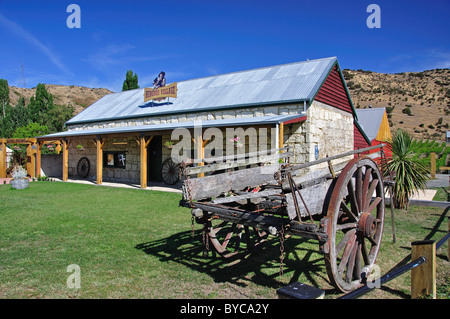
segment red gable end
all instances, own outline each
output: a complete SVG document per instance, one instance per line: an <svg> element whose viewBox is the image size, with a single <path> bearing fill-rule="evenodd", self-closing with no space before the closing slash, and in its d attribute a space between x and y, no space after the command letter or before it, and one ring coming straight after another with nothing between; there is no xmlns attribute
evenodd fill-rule
<svg viewBox="0 0 450 319"><path fill-rule="evenodd" d="M351 113L355 117L351 103L343 82L339 73L337 65L336 65L329 74L316 95L315 100L330 105L347 112ZM354 149L358 149L363 148L370 146L364 137L359 127L355 123L354 128Z"/></svg>
<svg viewBox="0 0 450 319"><path fill-rule="evenodd" d="M330 73L317 94L315 100L322 102L348 112L353 113L352 108L342 81L336 66L335 66Z"/></svg>

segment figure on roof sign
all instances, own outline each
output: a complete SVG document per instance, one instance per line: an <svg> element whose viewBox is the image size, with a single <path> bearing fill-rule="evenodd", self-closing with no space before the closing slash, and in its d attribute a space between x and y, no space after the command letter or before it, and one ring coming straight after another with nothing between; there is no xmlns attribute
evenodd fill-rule
<svg viewBox="0 0 450 319"><path fill-rule="evenodd" d="M162 87L166 85L165 72L161 71L159 75L155 78L153 82L154 88L155 89Z"/></svg>
<svg viewBox="0 0 450 319"><path fill-rule="evenodd" d="M150 100L158 102L170 97L177 98L177 82L170 84L166 86L165 72L161 71L158 76L154 79L153 84L153 88L145 88L144 93L144 103Z"/></svg>

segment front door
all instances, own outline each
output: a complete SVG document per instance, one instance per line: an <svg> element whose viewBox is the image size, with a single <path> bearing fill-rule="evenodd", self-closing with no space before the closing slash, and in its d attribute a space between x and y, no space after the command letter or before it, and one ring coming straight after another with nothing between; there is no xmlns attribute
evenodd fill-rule
<svg viewBox="0 0 450 319"><path fill-rule="evenodd" d="M147 171L148 176L147 177L149 181L154 181L161 182L162 155L162 136L154 136L149 145L147 151L148 162Z"/></svg>

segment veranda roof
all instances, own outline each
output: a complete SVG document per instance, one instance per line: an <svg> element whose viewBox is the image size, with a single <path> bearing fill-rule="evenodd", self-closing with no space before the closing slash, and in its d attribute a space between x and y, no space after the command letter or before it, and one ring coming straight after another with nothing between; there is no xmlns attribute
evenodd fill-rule
<svg viewBox="0 0 450 319"><path fill-rule="evenodd" d="M200 126L203 128L214 127L233 127L248 126L252 125L256 126L272 124L278 124L286 122L294 123L297 119L301 121L304 119L301 114L297 114L293 115L286 115L266 116L256 117L234 118L217 120L199 121L191 121L175 123L169 123L146 125L142 125L118 127L91 129L80 129L55 133L43 136L37 137L39 139L47 140L71 137L91 136L111 134L132 133L142 133L154 131L169 131L178 128L192 128Z"/></svg>

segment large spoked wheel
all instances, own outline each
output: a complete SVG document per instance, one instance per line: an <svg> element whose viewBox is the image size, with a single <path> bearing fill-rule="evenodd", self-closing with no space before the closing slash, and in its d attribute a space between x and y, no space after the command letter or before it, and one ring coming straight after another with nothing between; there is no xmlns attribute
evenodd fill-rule
<svg viewBox="0 0 450 319"><path fill-rule="evenodd" d="M384 224L384 202L383 181L379 169L371 159L365 158L358 158L349 162L341 173L337 180L330 200L325 228L329 237L325 251L325 262L329 278L334 286L344 292L352 290L360 286L369 275L377 257L381 242Z"/></svg>
<svg viewBox="0 0 450 319"><path fill-rule="evenodd" d="M215 226L213 222L208 225L209 230L208 235L209 239L217 253L225 258L229 258L235 256L240 253L247 252L262 242L267 238L267 234L265 232L261 232L257 229L242 225L225 221L223 221Z"/></svg>
<svg viewBox="0 0 450 319"><path fill-rule="evenodd" d="M168 184L169 185L173 185L177 183L180 177L180 164L176 164L170 157L164 161L162 165L161 172L161 177L164 183Z"/></svg>
<svg viewBox="0 0 450 319"><path fill-rule="evenodd" d="M90 163L87 157L82 157L79 161L77 165L77 175L82 178L86 178L88 176L90 169Z"/></svg>

